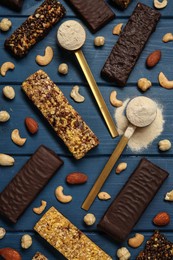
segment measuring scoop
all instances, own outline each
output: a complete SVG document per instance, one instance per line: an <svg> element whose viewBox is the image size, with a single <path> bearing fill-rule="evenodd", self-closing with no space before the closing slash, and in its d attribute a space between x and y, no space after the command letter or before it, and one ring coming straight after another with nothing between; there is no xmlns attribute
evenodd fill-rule
<svg viewBox="0 0 173 260"><path fill-rule="evenodd" d="M129 124L124 134L121 138L119 142L99 176L96 181L82 205L83 210L88 210L92 204L95 198L102 187L104 183L108 177L113 167L119 158L125 147L135 131L137 127L145 127L149 125L153 122L156 117L157 113L157 107L156 103L152 100L146 97L142 97L140 96L131 100L128 104L126 108L126 115L129 122Z"/></svg>
<svg viewBox="0 0 173 260"><path fill-rule="evenodd" d="M101 94L94 78L85 58L80 48L83 46L86 39L86 33L82 25L78 22L74 20L69 20L63 23L62 23L58 30L57 34L57 38L60 45L65 49L69 51L73 51L81 67L89 85L94 96L98 106L100 110L108 128L112 137L117 137L118 133L116 129L115 124L111 116L104 100Z"/></svg>

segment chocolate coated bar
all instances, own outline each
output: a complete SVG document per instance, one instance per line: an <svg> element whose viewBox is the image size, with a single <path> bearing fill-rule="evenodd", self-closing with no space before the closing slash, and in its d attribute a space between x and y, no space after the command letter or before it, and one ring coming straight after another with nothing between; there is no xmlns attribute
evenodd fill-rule
<svg viewBox="0 0 173 260"><path fill-rule="evenodd" d="M70 4L74 9L81 17L92 32L94 33L100 29L110 21L114 19L115 18L115 14L104 0L86 0L88 1L80 0L66 0L66 2Z"/></svg>
<svg viewBox="0 0 173 260"><path fill-rule="evenodd" d="M123 9L127 8L131 1L132 0L112 0L112 2L116 4L118 6Z"/></svg>
<svg viewBox="0 0 173 260"><path fill-rule="evenodd" d="M45 0L36 10L33 15L29 16L25 22L16 30L13 33L5 42L4 44L6 49L10 51L13 55L20 58L26 55L31 48L38 42L45 37L53 26L64 16L65 12L65 8L56 0Z"/></svg>
<svg viewBox="0 0 173 260"><path fill-rule="evenodd" d="M0 0L0 5L3 4L1 5L7 6L7 7L16 11L20 11L22 7L23 3L23 0Z"/></svg>
<svg viewBox="0 0 173 260"><path fill-rule="evenodd" d="M138 3L127 24L126 25L117 42L113 48L100 74L107 80L112 82L116 82L118 85L123 86L125 85L128 78L140 55L144 47L150 36L155 29L160 17L160 13L157 11L141 3Z"/></svg>
<svg viewBox="0 0 173 260"><path fill-rule="evenodd" d="M34 199L41 190L42 190L49 180L62 165L63 161L51 150L44 146L40 146L36 151L21 169L1 193L0 196L0 215L4 216L7 219L15 223L24 211Z"/></svg>
<svg viewBox="0 0 173 260"><path fill-rule="evenodd" d="M122 242L126 239L128 235L139 219L144 211L151 201L159 189L162 184L169 174L164 170L157 166L151 162L144 158L140 162L138 166L130 177L126 184L121 190L108 209L102 218L98 225L98 228L117 241Z"/></svg>

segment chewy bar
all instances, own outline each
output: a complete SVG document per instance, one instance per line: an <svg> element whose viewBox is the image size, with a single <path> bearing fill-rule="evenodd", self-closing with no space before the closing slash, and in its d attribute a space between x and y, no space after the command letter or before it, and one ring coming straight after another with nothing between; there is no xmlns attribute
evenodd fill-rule
<svg viewBox="0 0 173 260"><path fill-rule="evenodd" d="M13 55L19 58L20 58L26 55L31 48L38 42L45 37L53 26L64 16L65 12L65 8L56 0L45 0L36 10L33 15L29 16L25 22L17 29L13 32L13 33L5 42L5 48L10 51Z"/></svg>
<svg viewBox="0 0 173 260"><path fill-rule="evenodd" d="M124 86L143 49L150 36L155 29L160 17L160 13L157 11L141 3L138 3L129 20L115 45L112 50L102 69L101 74L105 79L111 82L116 82L120 86Z"/></svg>
<svg viewBox="0 0 173 260"><path fill-rule="evenodd" d="M23 5L23 0L0 0L0 6L1 4L7 7L16 11L20 11Z"/></svg>
<svg viewBox="0 0 173 260"><path fill-rule="evenodd" d="M38 252L33 256L32 260L47 260L49 259L42 254L43 253Z"/></svg>
<svg viewBox="0 0 173 260"><path fill-rule="evenodd" d="M68 2L80 16L84 21L91 31L94 33L96 32L109 22L115 18L115 14L104 0L86 0L88 1L80 0L66 0L67 4Z"/></svg>
<svg viewBox="0 0 173 260"><path fill-rule="evenodd" d="M50 124L53 128L58 136L62 139L70 151L76 159L80 159L91 149L99 144L99 142L96 136L86 124L78 113L74 109L69 103L68 101L61 91L48 76L44 71L40 70L28 77L24 83L23 81L22 87L24 91L29 98L40 111Z"/></svg>
<svg viewBox="0 0 173 260"><path fill-rule="evenodd" d="M98 225L98 228L114 239L119 242L123 242L127 237L155 195L164 181L168 177L168 173L151 162L144 158L143 158L125 185L114 200L102 218Z"/></svg>
<svg viewBox="0 0 173 260"><path fill-rule="evenodd" d="M132 0L112 0L112 2L116 4L118 6L123 9L127 8L130 3Z"/></svg>
<svg viewBox="0 0 173 260"><path fill-rule="evenodd" d="M57 210L53 207L51 207L36 224L34 228L35 231L51 245L56 249L69 260L85 259L92 260L111 260L112 258L107 254L93 242Z"/></svg>
<svg viewBox="0 0 173 260"><path fill-rule="evenodd" d="M24 211L35 198L40 191L42 190L49 180L61 166L63 162L53 151L42 145L36 151L21 169L1 193L0 196L0 215L4 216L7 219L14 223L16 223L18 219Z"/></svg>

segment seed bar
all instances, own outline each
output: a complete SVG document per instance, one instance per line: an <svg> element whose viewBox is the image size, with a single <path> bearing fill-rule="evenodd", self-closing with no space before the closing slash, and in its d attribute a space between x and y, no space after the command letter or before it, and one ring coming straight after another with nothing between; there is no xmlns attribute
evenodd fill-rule
<svg viewBox="0 0 173 260"><path fill-rule="evenodd" d="M44 255L39 252L38 252L33 256L32 260L48 260L48 258L44 256Z"/></svg>
<svg viewBox="0 0 173 260"><path fill-rule="evenodd" d="M70 4L72 7L80 16L84 21L89 28L93 33L97 32L97 31L107 24L107 23L115 18L115 14L104 0L86 0L88 1L80 0L66 0L66 2Z"/></svg>
<svg viewBox="0 0 173 260"><path fill-rule="evenodd" d="M29 205L35 198L48 182L50 178L54 175L57 170L62 166L63 162L53 151L42 145L36 151L21 169L1 193L0 196L0 215L4 216L8 220L13 221L11 222L16 223L18 219Z"/></svg>
<svg viewBox="0 0 173 260"><path fill-rule="evenodd" d="M20 58L26 55L31 48L38 42L46 36L50 30L65 14L65 8L56 0L45 0L36 10L33 15L29 16L25 22L16 30L13 33L5 42L4 44L6 49L10 51L13 55Z"/></svg>
<svg viewBox="0 0 173 260"><path fill-rule="evenodd" d="M74 109L70 104L59 88L54 83L44 71L39 70L23 82L22 87L24 91L29 98L40 111L50 124L53 128L58 136L62 139L70 151L76 159L80 159L91 149L99 144L98 138L95 135L91 130L86 124L78 113Z"/></svg>
<svg viewBox="0 0 173 260"><path fill-rule="evenodd" d="M66 218L57 210L53 207L51 207L36 224L34 228L35 231L51 245L56 249L69 260L83 259L98 260L102 259L103 260L111 260L112 258L107 254L93 242L83 233Z"/></svg>
<svg viewBox="0 0 173 260"><path fill-rule="evenodd" d="M127 237L151 201L152 200L164 181L168 176L169 174L165 171L156 165L144 158L143 158L125 185L121 190L108 209L102 218L98 225L101 230L114 239L119 242L123 242Z"/></svg>
<svg viewBox="0 0 173 260"><path fill-rule="evenodd" d="M7 6L7 7L16 11L20 11L23 5L23 0L0 0L0 4Z"/></svg>
<svg viewBox="0 0 173 260"><path fill-rule="evenodd" d="M132 0L112 0L113 4L114 3L122 9L126 9Z"/></svg>
<svg viewBox="0 0 173 260"><path fill-rule="evenodd" d="M155 29L160 17L160 13L157 11L141 3L138 3L129 20L115 45L112 50L100 74L107 80L112 82L116 82L120 86L124 86L143 49L149 38L152 33Z"/></svg>

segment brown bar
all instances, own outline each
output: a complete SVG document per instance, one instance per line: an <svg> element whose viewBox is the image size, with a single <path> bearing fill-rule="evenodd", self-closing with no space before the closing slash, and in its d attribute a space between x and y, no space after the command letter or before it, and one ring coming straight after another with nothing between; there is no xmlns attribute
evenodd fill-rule
<svg viewBox="0 0 173 260"><path fill-rule="evenodd" d="M126 9L132 0L112 0L112 2L116 4L118 6L123 9Z"/></svg>
<svg viewBox="0 0 173 260"><path fill-rule="evenodd" d="M7 7L16 11L20 11L22 7L23 3L23 0L0 0L0 5L3 5Z"/></svg>

